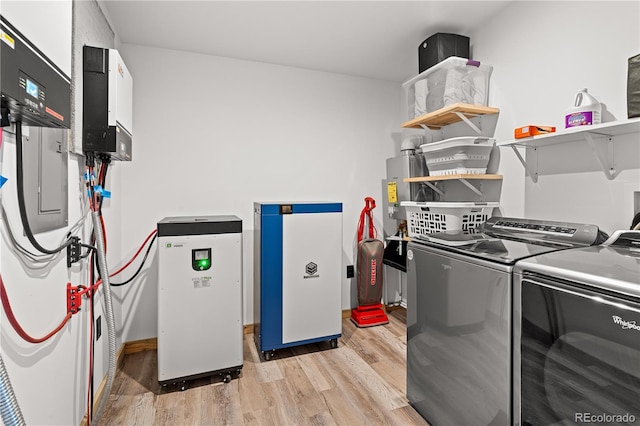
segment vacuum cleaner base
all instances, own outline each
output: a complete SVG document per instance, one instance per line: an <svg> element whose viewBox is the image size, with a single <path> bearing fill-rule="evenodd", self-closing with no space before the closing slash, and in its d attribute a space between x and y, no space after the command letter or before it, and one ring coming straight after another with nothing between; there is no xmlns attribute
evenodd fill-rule
<svg viewBox="0 0 640 426"><path fill-rule="evenodd" d="M352 310L351 315L351 320L356 326L361 328L365 327L369 327L387 324L389 323L388 317L382 308L382 304L375 304L377 305L360 306Z"/></svg>

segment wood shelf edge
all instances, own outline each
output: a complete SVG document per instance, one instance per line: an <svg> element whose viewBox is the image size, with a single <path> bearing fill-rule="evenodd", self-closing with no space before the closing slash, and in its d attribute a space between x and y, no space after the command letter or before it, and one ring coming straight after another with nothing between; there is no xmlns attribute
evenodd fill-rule
<svg viewBox="0 0 640 426"><path fill-rule="evenodd" d="M470 117L480 115L486 115L499 113L499 109L497 108L479 105L475 105L462 103L456 103L405 122L402 125L403 128L421 128L422 124L430 127L439 128L462 120L454 114L458 112Z"/></svg>

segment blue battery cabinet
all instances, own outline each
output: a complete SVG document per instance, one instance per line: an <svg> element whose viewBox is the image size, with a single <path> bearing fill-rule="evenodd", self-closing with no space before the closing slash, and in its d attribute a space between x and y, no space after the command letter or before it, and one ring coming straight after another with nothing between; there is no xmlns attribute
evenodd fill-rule
<svg viewBox="0 0 640 426"><path fill-rule="evenodd" d="M342 202L266 203L255 202L254 210L254 337L257 348L265 360L270 360L276 349L324 341L328 341L331 348L336 347L342 330Z"/></svg>

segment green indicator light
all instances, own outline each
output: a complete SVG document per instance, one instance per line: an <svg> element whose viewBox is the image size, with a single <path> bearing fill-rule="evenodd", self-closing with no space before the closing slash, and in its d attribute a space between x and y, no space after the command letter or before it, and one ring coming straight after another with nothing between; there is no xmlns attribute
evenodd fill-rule
<svg viewBox="0 0 640 426"><path fill-rule="evenodd" d="M206 260L201 260L200 263L201 266L205 267L209 265L209 261L205 259Z"/></svg>

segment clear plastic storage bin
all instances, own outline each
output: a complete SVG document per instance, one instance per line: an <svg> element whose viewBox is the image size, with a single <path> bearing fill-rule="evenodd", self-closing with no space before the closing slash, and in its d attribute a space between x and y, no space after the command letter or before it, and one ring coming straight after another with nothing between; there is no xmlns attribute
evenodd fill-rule
<svg viewBox="0 0 640 426"><path fill-rule="evenodd" d="M465 233L476 233L478 229L488 218L492 216L493 210L499 206L499 202L485 203L462 202L458 203L428 202L414 202L407 201L401 202L401 206L405 207L407 219L407 226L409 237L414 237L423 236L431 233L449 231L461 231Z"/></svg>
<svg viewBox="0 0 640 426"><path fill-rule="evenodd" d="M485 174L495 140L487 137L459 137L422 145L420 147L423 151L427 167L431 176L438 176L458 174Z"/></svg>
<svg viewBox="0 0 640 426"><path fill-rule="evenodd" d="M493 67L468 59L456 57L450 57L430 68L403 84L408 108L408 120L437 110L449 105L460 103L487 106L489 89L489 82Z"/></svg>

